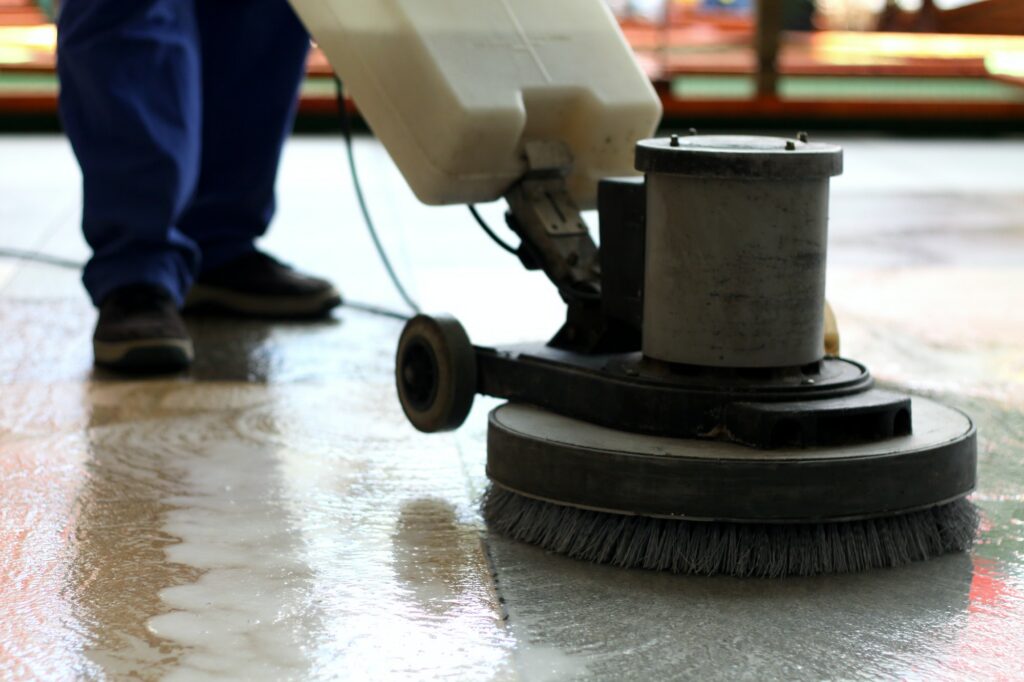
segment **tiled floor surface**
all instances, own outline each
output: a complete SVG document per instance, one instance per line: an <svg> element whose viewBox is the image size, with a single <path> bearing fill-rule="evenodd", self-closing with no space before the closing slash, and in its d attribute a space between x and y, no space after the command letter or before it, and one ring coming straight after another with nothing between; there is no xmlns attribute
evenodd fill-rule
<svg viewBox="0 0 1024 682"><path fill-rule="evenodd" d="M839 314L845 353L867 363L883 381L958 405L975 417L981 434L979 504L984 514L982 539L972 554L864 575L779 581L691 578L586 565L487 535L474 503L484 487L484 419L493 402L479 399L467 425L454 435L422 436L407 425L393 395L390 369L400 322L349 308L312 326L193 320L198 357L194 370L181 377L131 382L91 370L89 340L94 317L73 272L0 258L0 678L25 678L508 679L1024 679L1024 173L1024 141L916 141L846 138L846 175L834 182L829 298ZM524 272L475 228L464 209L418 206L380 147L364 138L357 147L370 205L398 269L424 307L454 311L481 343L543 338L557 326L560 305L541 275ZM337 138L299 138L287 147L280 184L280 212L266 245L281 256L333 277L351 300L399 309L360 225ZM86 251L76 228L80 181L67 144L58 137L0 138L0 245L83 259ZM500 207L484 209L500 225Z"/></svg>

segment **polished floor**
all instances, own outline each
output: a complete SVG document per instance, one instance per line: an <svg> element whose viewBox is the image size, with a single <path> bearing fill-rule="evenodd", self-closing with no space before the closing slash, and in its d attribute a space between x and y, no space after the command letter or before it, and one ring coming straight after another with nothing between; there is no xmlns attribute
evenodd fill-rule
<svg viewBox="0 0 1024 682"><path fill-rule="evenodd" d="M286 149L280 184L280 212L266 245L281 256L334 278L355 307L341 309L331 321L308 325L191 320L199 357L191 373L169 378L131 381L92 370L89 342L94 316L72 270L0 258L0 679L308 679L622 680L687 679L1024 679L1024 174L1024 141L845 139L847 173L834 182L828 294L839 316L845 354L866 362L883 382L952 403L973 415L980 433L980 486L973 498L984 513L981 539L972 554L863 575L777 581L693 578L586 565L487 534L475 508L483 486L485 416L495 402L479 399L467 425L454 434L422 436L405 422L394 396L390 371L400 321L366 311L368 305L401 311L360 223L337 138L297 138ZM424 308L457 313L476 341L540 339L556 327L560 313L557 297L540 275L527 273L483 236L463 209L422 207L414 200L379 145L362 138L356 147L371 209L399 273ZM66 141L54 136L0 138L0 245L81 260L87 252L76 229L80 181ZM500 207L485 212L499 226Z"/></svg>

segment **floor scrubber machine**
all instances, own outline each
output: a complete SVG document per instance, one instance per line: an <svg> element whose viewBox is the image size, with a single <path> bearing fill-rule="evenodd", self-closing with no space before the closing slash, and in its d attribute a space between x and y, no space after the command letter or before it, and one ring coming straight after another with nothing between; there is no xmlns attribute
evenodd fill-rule
<svg viewBox="0 0 1024 682"><path fill-rule="evenodd" d="M967 496L976 483L976 436L968 416L930 400L876 388L866 366L840 356L828 332L825 282L829 181L843 170L841 148L796 138L688 134L649 138L658 117L657 99L603 3L587 0L546 3L530 0L441 0L381 3L360 19L345 19L351 0L292 0L412 187L428 204L506 199L508 225L522 240L517 252L525 267L544 271L568 307L565 323L547 343L494 348L474 346L456 319L418 314L406 323L397 351L396 378L400 403L412 425L426 433L461 426L477 393L508 400L489 414L486 472L492 484L482 504L491 529L571 556L599 562L688 573L775 576L844 572L906 563L970 547L978 521ZM396 43L405 46L405 65L422 64L418 74L384 72ZM597 248L579 211L597 198L601 248ZM410 93L383 77L427 79Z"/></svg>

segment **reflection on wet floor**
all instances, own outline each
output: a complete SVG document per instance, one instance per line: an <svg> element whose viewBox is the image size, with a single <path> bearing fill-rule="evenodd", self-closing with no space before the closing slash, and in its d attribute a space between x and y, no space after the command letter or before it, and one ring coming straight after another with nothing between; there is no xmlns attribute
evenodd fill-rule
<svg viewBox="0 0 1024 682"><path fill-rule="evenodd" d="M8 383L1 399L5 545L0 601L10 615L0 623L4 675L39 677L130 675L191 679L228 674L242 678L431 677L474 679L781 678L1010 678L1024 673L1017 651L1024 650L1024 432L1018 406L976 396L938 395L975 415L982 435L982 488L975 497L985 512L984 535L973 556L952 556L899 570L849 576L779 581L689 578L587 565L482 533L474 499L483 488L483 404L458 436L423 437L405 425L392 395L390 356L399 323L346 310L339 321L309 328L204 320L193 325L198 347L214 350L188 377L130 382L46 362L45 382L33 381L34 365L5 365ZM88 308L6 301L8 315L24 304L90 325ZM61 337L61 345L79 342L78 330Z"/></svg>
<svg viewBox="0 0 1024 682"><path fill-rule="evenodd" d="M389 364L398 323L353 313L341 321L300 329L287 326L203 320L192 326L201 360L188 378L128 382L97 374L91 383L73 382L74 375L89 377L88 365L55 380L53 393L37 391L12 367L10 390L3 394L5 424L12 425L0 447L8 465L3 481L8 535L3 602L16 612L0 629L6 650L1 669L14 674L94 677L103 672L186 679L225 674L276 679L367 675L376 678L444 670L457 677L483 679L507 677L512 644L493 585L461 456L451 441L419 441L394 405ZM75 315L86 329L92 316L84 306ZM332 366L326 350L333 347L341 360Z"/></svg>
<svg viewBox="0 0 1024 682"><path fill-rule="evenodd" d="M1020 243L1024 224L1008 210L984 219L996 225L977 250L942 254L923 265L905 257L914 229L856 231L840 224L828 294L840 318L845 352L867 364L882 382L938 398L968 412L979 425L982 538L971 554L861 575L775 581L684 577L588 565L486 534L475 507L484 486L485 418L494 401L479 399L465 427L454 434L424 436L405 423L390 378L400 322L349 308L314 326L200 318L189 321L199 357L188 375L134 381L92 370L89 343L94 314L76 290L58 297L0 296L0 588L0 679L132 678L586 680L663 679L1024 679L1024 314ZM463 298L470 334L512 339L543 338L552 326L551 306L523 295L516 263L508 262L508 278L479 279L509 291ZM450 296L481 272L456 269L438 255L431 290ZM869 251L882 261L859 261Z"/></svg>

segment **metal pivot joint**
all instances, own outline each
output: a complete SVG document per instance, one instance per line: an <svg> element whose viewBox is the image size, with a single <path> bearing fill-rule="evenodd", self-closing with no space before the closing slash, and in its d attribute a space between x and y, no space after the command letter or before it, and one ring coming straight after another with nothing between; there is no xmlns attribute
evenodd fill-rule
<svg viewBox="0 0 1024 682"><path fill-rule="evenodd" d="M575 203L568 192L566 178L572 166L572 155L563 143L545 142L526 143L525 153L528 170L522 179L510 188L505 197L509 207L507 218L510 226L523 240L521 257L528 268L543 269L567 302L579 297L599 297L600 291L597 249Z"/></svg>
<svg viewBox="0 0 1024 682"><path fill-rule="evenodd" d="M518 254L526 269L542 269L557 288L568 308L566 323L551 341L552 346L586 353L616 350L631 350L640 343L635 331L606 317L601 306L601 269L598 249L566 185L566 180L573 163L571 152L564 143L549 141L526 142L524 153L528 172L504 194L509 207L506 217L507 224L522 240Z"/></svg>

